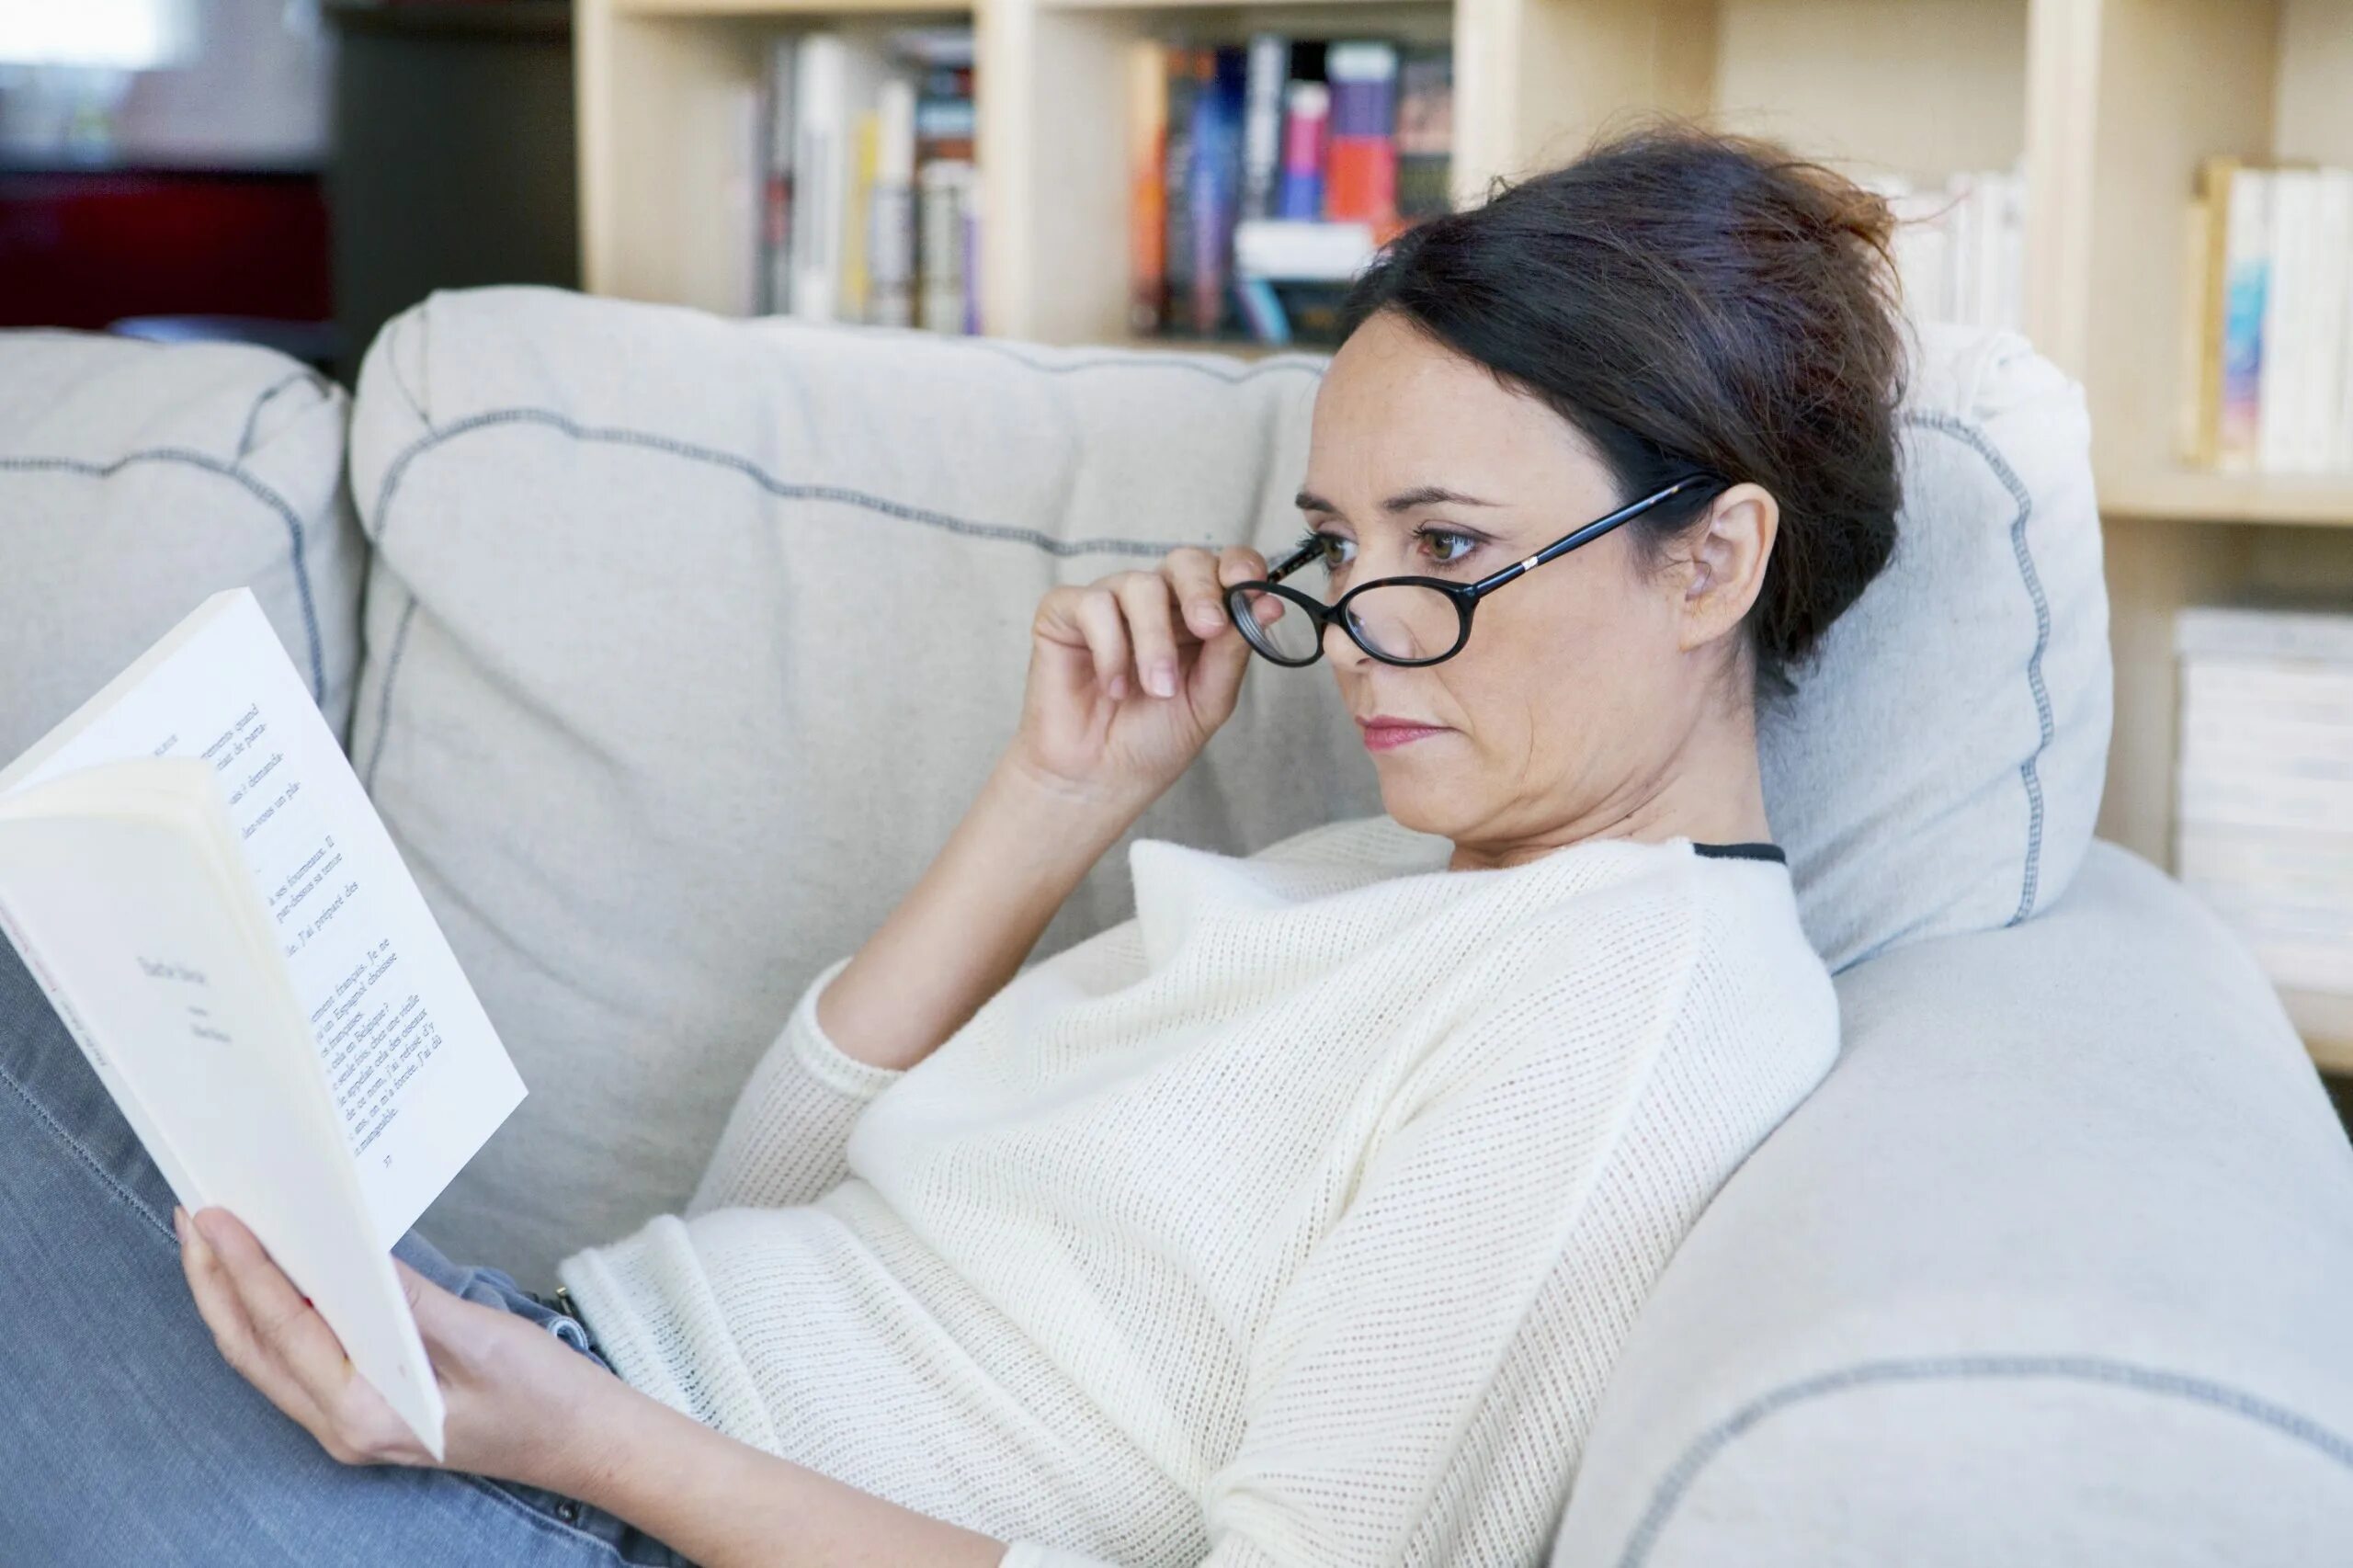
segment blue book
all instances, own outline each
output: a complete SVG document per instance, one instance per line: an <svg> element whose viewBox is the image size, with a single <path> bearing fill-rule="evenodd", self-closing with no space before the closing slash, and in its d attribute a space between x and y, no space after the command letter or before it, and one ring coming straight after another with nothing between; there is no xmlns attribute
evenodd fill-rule
<svg viewBox="0 0 2353 1568"><path fill-rule="evenodd" d="M1188 308L1188 327L1199 335L1216 335L1231 325L1233 233L1239 216L1242 188L1247 57L1244 49L1229 47L1216 50L1213 71L1198 83L1192 104L1190 162L1187 189L1192 241L1192 274Z"/></svg>

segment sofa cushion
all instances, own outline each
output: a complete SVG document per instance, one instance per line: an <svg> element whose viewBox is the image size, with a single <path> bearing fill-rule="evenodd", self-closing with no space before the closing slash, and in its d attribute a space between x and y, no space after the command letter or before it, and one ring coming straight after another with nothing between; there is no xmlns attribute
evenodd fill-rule
<svg viewBox="0 0 2353 1568"><path fill-rule="evenodd" d="M1904 494L1895 553L1888 567L1825 635L1794 703L1760 714L1759 743L1768 817L1789 856L1807 933L1835 971L1909 940L2020 923L2064 892L2090 841L2104 781L2113 700L2107 601L2083 390L2013 334L1923 326L1900 426Z"/></svg>
<svg viewBox="0 0 2353 1568"><path fill-rule="evenodd" d="M1838 977L1847 1047L1830 1076L1735 1172L1677 1249L1626 1343L1597 1413L1552 1562L1555 1568L1806 1568L1825 1562L1930 1568L2030 1562L2085 1567L2342 1562L2353 1535L2353 1360L2344 1350L2345 1303L2353 1298L2353 1151L2278 999L2242 942L2181 885L2115 845L2097 844L2066 894L2029 926L1911 943Z"/></svg>
<svg viewBox="0 0 2353 1568"><path fill-rule="evenodd" d="M931 860L1013 731L1027 668L1029 617L1047 588L1155 562L1174 545L1284 533L1318 369L1311 360L1146 359L777 323L733 324L687 311L518 290L438 295L387 327L361 373L353 481L378 551L355 751L365 778L517 1062L530 1096L423 1222L444 1247L547 1280L555 1257L684 1204L747 1073L814 971L861 943ZM1245 683L1238 710L1198 766L1131 833L1241 851L1380 803L1371 767L1327 676L1263 669ZM1129 914L1125 846L1106 857L1045 933L1042 955Z"/></svg>
<svg viewBox="0 0 2353 1568"><path fill-rule="evenodd" d="M387 327L363 369L353 431L354 489L378 551L354 754L533 1092L426 1222L438 1240L544 1278L553 1257L684 1203L738 1086L806 980L866 937L931 858L1013 728L1035 600L1049 586L1151 562L1177 542L1287 543L1320 361L1067 350L703 315L529 289L439 294ZM1939 335L1928 340L1905 427L1911 493L1895 563L1834 632L1792 711L1769 717L1763 739L1772 824L1791 856L1809 932L1836 966L1904 939L2019 919L2063 888L2089 835L2108 739L2105 612L2079 392L2015 339ZM1200 765L1134 831L1242 853L1317 822L1380 808L1374 775L1326 675L1259 668ZM1040 942L1049 952L1130 913L1124 852L1108 856Z"/></svg>
<svg viewBox="0 0 2353 1568"><path fill-rule="evenodd" d="M262 348L228 345L162 346L122 338L66 332L0 332L0 763L6 763L65 717L214 591L250 585L339 736L346 733L358 658L358 613L365 556L342 479L347 400L339 389L290 358Z"/></svg>

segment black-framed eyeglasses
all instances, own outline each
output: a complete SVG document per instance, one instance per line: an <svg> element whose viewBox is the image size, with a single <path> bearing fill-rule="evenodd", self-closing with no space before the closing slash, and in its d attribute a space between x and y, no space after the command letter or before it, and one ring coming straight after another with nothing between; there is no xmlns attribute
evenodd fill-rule
<svg viewBox="0 0 2353 1568"><path fill-rule="evenodd" d="M1322 555L1323 542L1312 540L1270 567L1267 577L1231 585L1223 596L1227 613L1256 652L1286 667L1306 667L1322 656L1325 631L1335 621L1369 656L1384 663L1409 667L1433 665L1454 656L1468 641L1474 608L1487 594L1680 494L1721 480L1695 473L1585 525L1529 557L1469 584L1426 576L1391 576L1358 585L1329 606L1279 582Z"/></svg>

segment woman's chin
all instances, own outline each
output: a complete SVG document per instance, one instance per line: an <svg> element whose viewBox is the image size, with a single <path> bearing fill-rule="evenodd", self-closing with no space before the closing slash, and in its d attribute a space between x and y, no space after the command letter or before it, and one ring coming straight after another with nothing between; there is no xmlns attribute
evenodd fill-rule
<svg viewBox="0 0 2353 1568"><path fill-rule="evenodd" d="M1461 791L1446 790L1443 780L1410 767L1381 766L1379 772L1383 812L1401 825L1414 831L1452 837L1461 800Z"/></svg>

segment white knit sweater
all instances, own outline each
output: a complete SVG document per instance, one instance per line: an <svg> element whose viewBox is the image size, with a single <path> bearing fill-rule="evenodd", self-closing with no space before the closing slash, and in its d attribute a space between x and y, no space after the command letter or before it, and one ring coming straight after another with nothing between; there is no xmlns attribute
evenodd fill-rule
<svg viewBox="0 0 2353 1568"><path fill-rule="evenodd" d="M1320 827L1245 859L1142 839L1130 850L1138 915L1022 972L924 1063L897 1074L845 1057L817 1028L814 998L847 960L817 975L745 1088L688 1214L565 1260L561 1272L619 1372L632 1385L730 1435L923 1512L1014 1541L1006 1565L1525 1563L1540 1559L1564 1503L1597 1398L1647 1290L1713 1191L1827 1072L1838 1049L1837 1003L1778 860L1701 857L1688 841L1588 840L1510 869L1447 871L1448 842L1376 817Z"/></svg>

